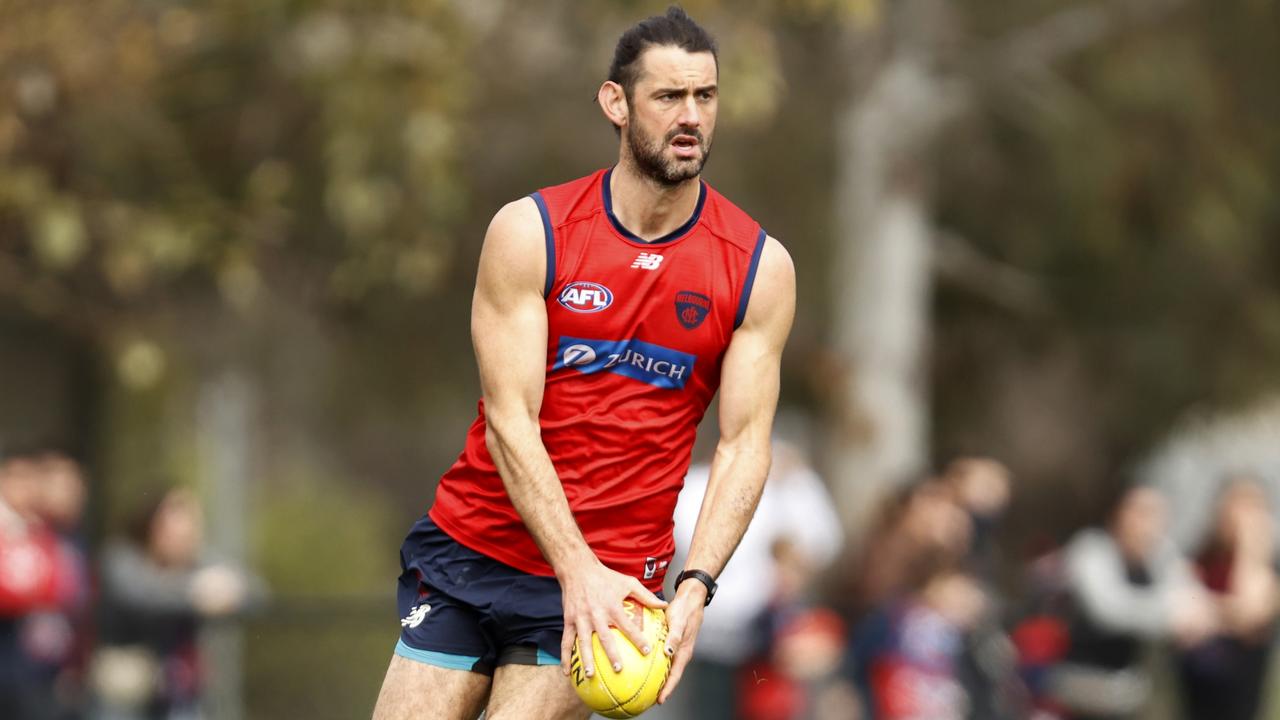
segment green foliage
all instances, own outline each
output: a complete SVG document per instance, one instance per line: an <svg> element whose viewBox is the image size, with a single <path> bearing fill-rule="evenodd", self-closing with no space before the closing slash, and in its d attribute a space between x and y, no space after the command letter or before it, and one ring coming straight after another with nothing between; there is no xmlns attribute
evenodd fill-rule
<svg viewBox="0 0 1280 720"><path fill-rule="evenodd" d="M276 595L268 615L250 620L246 627L245 667L246 697L252 717L357 717L368 713L398 634L393 593L399 570L394 547L405 528L393 518L385 496L325 474L322 469L303 463L291 472L285 468L272 484L261 488L255 510L255 564Z"/></svg>
<svg viewBox="0 0 1280 720"><path fill-rule="evenodd" d="M326 719L361 718L370 714L400 629L389 592L385 603L351 607L335 605L287 608L269 618L251 618L245 625L246 648L244 666L245 717L251 720L272 720L295 717Z"/></svg>
<svg viewBox="0 0 1280 720"><path fill-rule="evenodd" d="M8 11L0 30L0 63L16 103L0 107L0 254L22 271L23 285L5 289L30 306L44 301L56 314L73 312L68 296L135 312L158 299L173 299L179 283L216 288L231 306L248 310L263 282L290 287L317 301L351 302L385 289L411 298L435 290L448 268L450 241L467 196L454 180L459 160L458 119L468 106L469 75L461 62L470 41L451 3L409 1L378 4L212 1L196 3L103 1L24 4Z"/></svg>
<svg viewBox="0 0 1280 720"><path fill-rule="evenodd" d="M338 482L313 467L305 471L296 471L296 478L281 478L261 492L255 511L255 565L271 586L291 596L351 596L389 588L388 581L398 575L394 554L386 552L387 540L404 530L391 521L392 515L383 496L362 492L355 484Z"/></svg>

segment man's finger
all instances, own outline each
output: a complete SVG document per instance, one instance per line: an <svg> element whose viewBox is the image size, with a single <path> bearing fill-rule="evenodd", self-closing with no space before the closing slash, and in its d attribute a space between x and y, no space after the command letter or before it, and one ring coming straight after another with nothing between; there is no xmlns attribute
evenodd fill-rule
<svg viewBox="0 0 1280 720"><path fill-rule="evenodd" d="M643 621L642 616L638 614L636 618L630 618L624 609L618 608L614 613L613 622L614 626L622 630L631 643L646 656L652 649L643 632ZM643 613L642 609L637 608L637 613Z"/></svg>
<svg viewBox="0 0 1280 720"><path fill-rule="evenodd" d="M678 685L683 674L685 668L692 654L682 648L677 653L665 684L658 698L658 704L664 704Z"/></svg>
<svg viewBox="0 0 1280 720"><path fill-rule="evenodd" d="M669 658L674 658L677 650L682 646L685 624L683 620L677 619L675 620L669 620L669 624L665 647L663 650Z"/></svg>
<svg viewBox="0 0 1280 720"><path fill-rule="evenodd" d="M579 620L577 632L577 645L580 657L582 661L585 674L588 677L593 677L595 673L595 663L593 642L591 640L592 635L590 626L583 620Z"/></svg>
<svg viewBox="0 0 1280 720"><path fill-rule="evenodd" d="M572 625L566 623L562 634L561 651L561 668L563 674L568 675L571 669L571 658L575 637L575 633Z"/></svg>
<svg viewBox="0 0 1280 720"><path fill-rule="evenodd" d="M609 663L613 668L615 673L620 671L622 666L621 660L622 656L619 651L616 642L614 634L610 632L608 622L598 622L596 632ZM623 623L624 627L629 623Z"/></svg>

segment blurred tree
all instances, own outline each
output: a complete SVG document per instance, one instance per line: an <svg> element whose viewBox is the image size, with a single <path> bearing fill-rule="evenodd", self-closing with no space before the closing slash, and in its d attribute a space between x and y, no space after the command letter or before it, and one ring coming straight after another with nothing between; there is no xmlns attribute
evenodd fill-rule
<svg viewBox="0 0 1280 720"><path fill-rule="evenodd" d="M1273 30L1280 19L1274 4L1244 1L1059 4L1020 35L1006 35L1008 9L1003 2L975 3L967 32L978 41L997 36L999 53L984 60L991 81L979 87L972 112L945 133L948 152L940 155L939 223L967 240L971 258L983 258L985 272L968 273L952 262L937 302L935 382L939 442L945 449L1000 448L1027 475L1054 483L1057 493L1028 494L1015 519L1028 535L1093 519L1106 503L1107 487L1167 431L1177 416L1196 406L1244 405L1276 386L1274 367L1280 355L1277 326L1280 216L1269 196L1280 181L1280 107L1263 70L1280 60Z"/></svg>
<svg viewBox="0 0 1280 720"><path fill-rule="evenodd" d="M821 376L834 384L831 470L840 479L845 517L856 521L878 489L927 469L931 434L945 452L976 450L1009 454L1018 466L1072 488L1099 488L1165 429L1171 416L1196 401L1233 403L1273 384L1266 369L1277 356L1272 327L1274 252L1275 212L1259 190L1277 182L1267 159L1275 154L1274 123L1248 120L1275 117L1274 103L1257 87L1264 58L1274 60L1277 47L1256 30L1275 24L1271 8L1246 2L1209 6L1176 0L1046 3L1012 12L1008 3L914 0L884 5L867 26L849 26L844 54L856 69L839 125L835 228L846 237L832 246L836 314L833 319L834 372ZM1099 496L1083 493L1076 520L1099 508ZM927 351L936 347L931 392L925 386ZM932 434L928 426L930 396L940 401ZM946 282L940 296L930 304L934 273ZM1227 334L1221 318L1227 307L1237 308ZM953 359L966 352L975 365L957 366ZM1222 302L1212 312L1203 303L1217 295Z"/></svg>
<svg viewBox="0 0 1280 720"><path fill-rule="evenodd" d="M348 3L240 2L233 0L187 3L109 1L11 4L0 27L0 62L10 103L0 107L0 290L31 312L87 335L110 334L122 320L212 294L242 314L254 310L266 286L316 305L357 303L383 292L412 298L434 290L445 276L466 193L454 179L460 158L461 116L468 109L470 83L462 57L471 36L452 2L406 2L363 7Z"/></svg>

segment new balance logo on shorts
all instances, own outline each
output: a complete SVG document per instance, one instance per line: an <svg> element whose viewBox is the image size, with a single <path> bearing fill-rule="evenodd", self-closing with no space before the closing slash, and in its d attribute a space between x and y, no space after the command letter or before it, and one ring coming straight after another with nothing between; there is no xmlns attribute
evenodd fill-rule
<svg viewBox="0 0 1280 720"><path fill-rule="evenodd" d="M634 269L654 270L658 269L664 259L663 255L657 253L641 252L632 263L630 267Z"/></svg>
<svg viewBox="0 0 1280 720"><path fill-rule="evenodd" d="M658 345L634 339L616 341L578 338L561 336L558 343L557 357L553 370L572 368L584 374L607 372L620 375L664 389L683 389L691 374L697 356Z"/></svg>
<svg viewBox="0 0 1280 720"><path fill-rule="evenodd" d="M414 606L410 611L409 615L400 621L402 627L413 628L417 628L424 620L431 607L428 603L423 605Z"/></svg>

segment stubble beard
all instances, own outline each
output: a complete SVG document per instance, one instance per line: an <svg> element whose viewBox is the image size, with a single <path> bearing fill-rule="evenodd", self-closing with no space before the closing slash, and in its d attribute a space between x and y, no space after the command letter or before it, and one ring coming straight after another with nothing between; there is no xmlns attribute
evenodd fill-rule
<svg viewBox="0 0 1280 720"><path fill-rule="evenodd" d="M705 140L701 132L695 129L675 129L660 141L640 131L633 125L628 128L627 139L630 152L638 171L644 176L665 187L675 187L686 181L699 176L703 167L710 156L710 143ZM683 134L697 139L701 152L697 159L686 160L666 157L665 152L674 138Z"/></svg>

